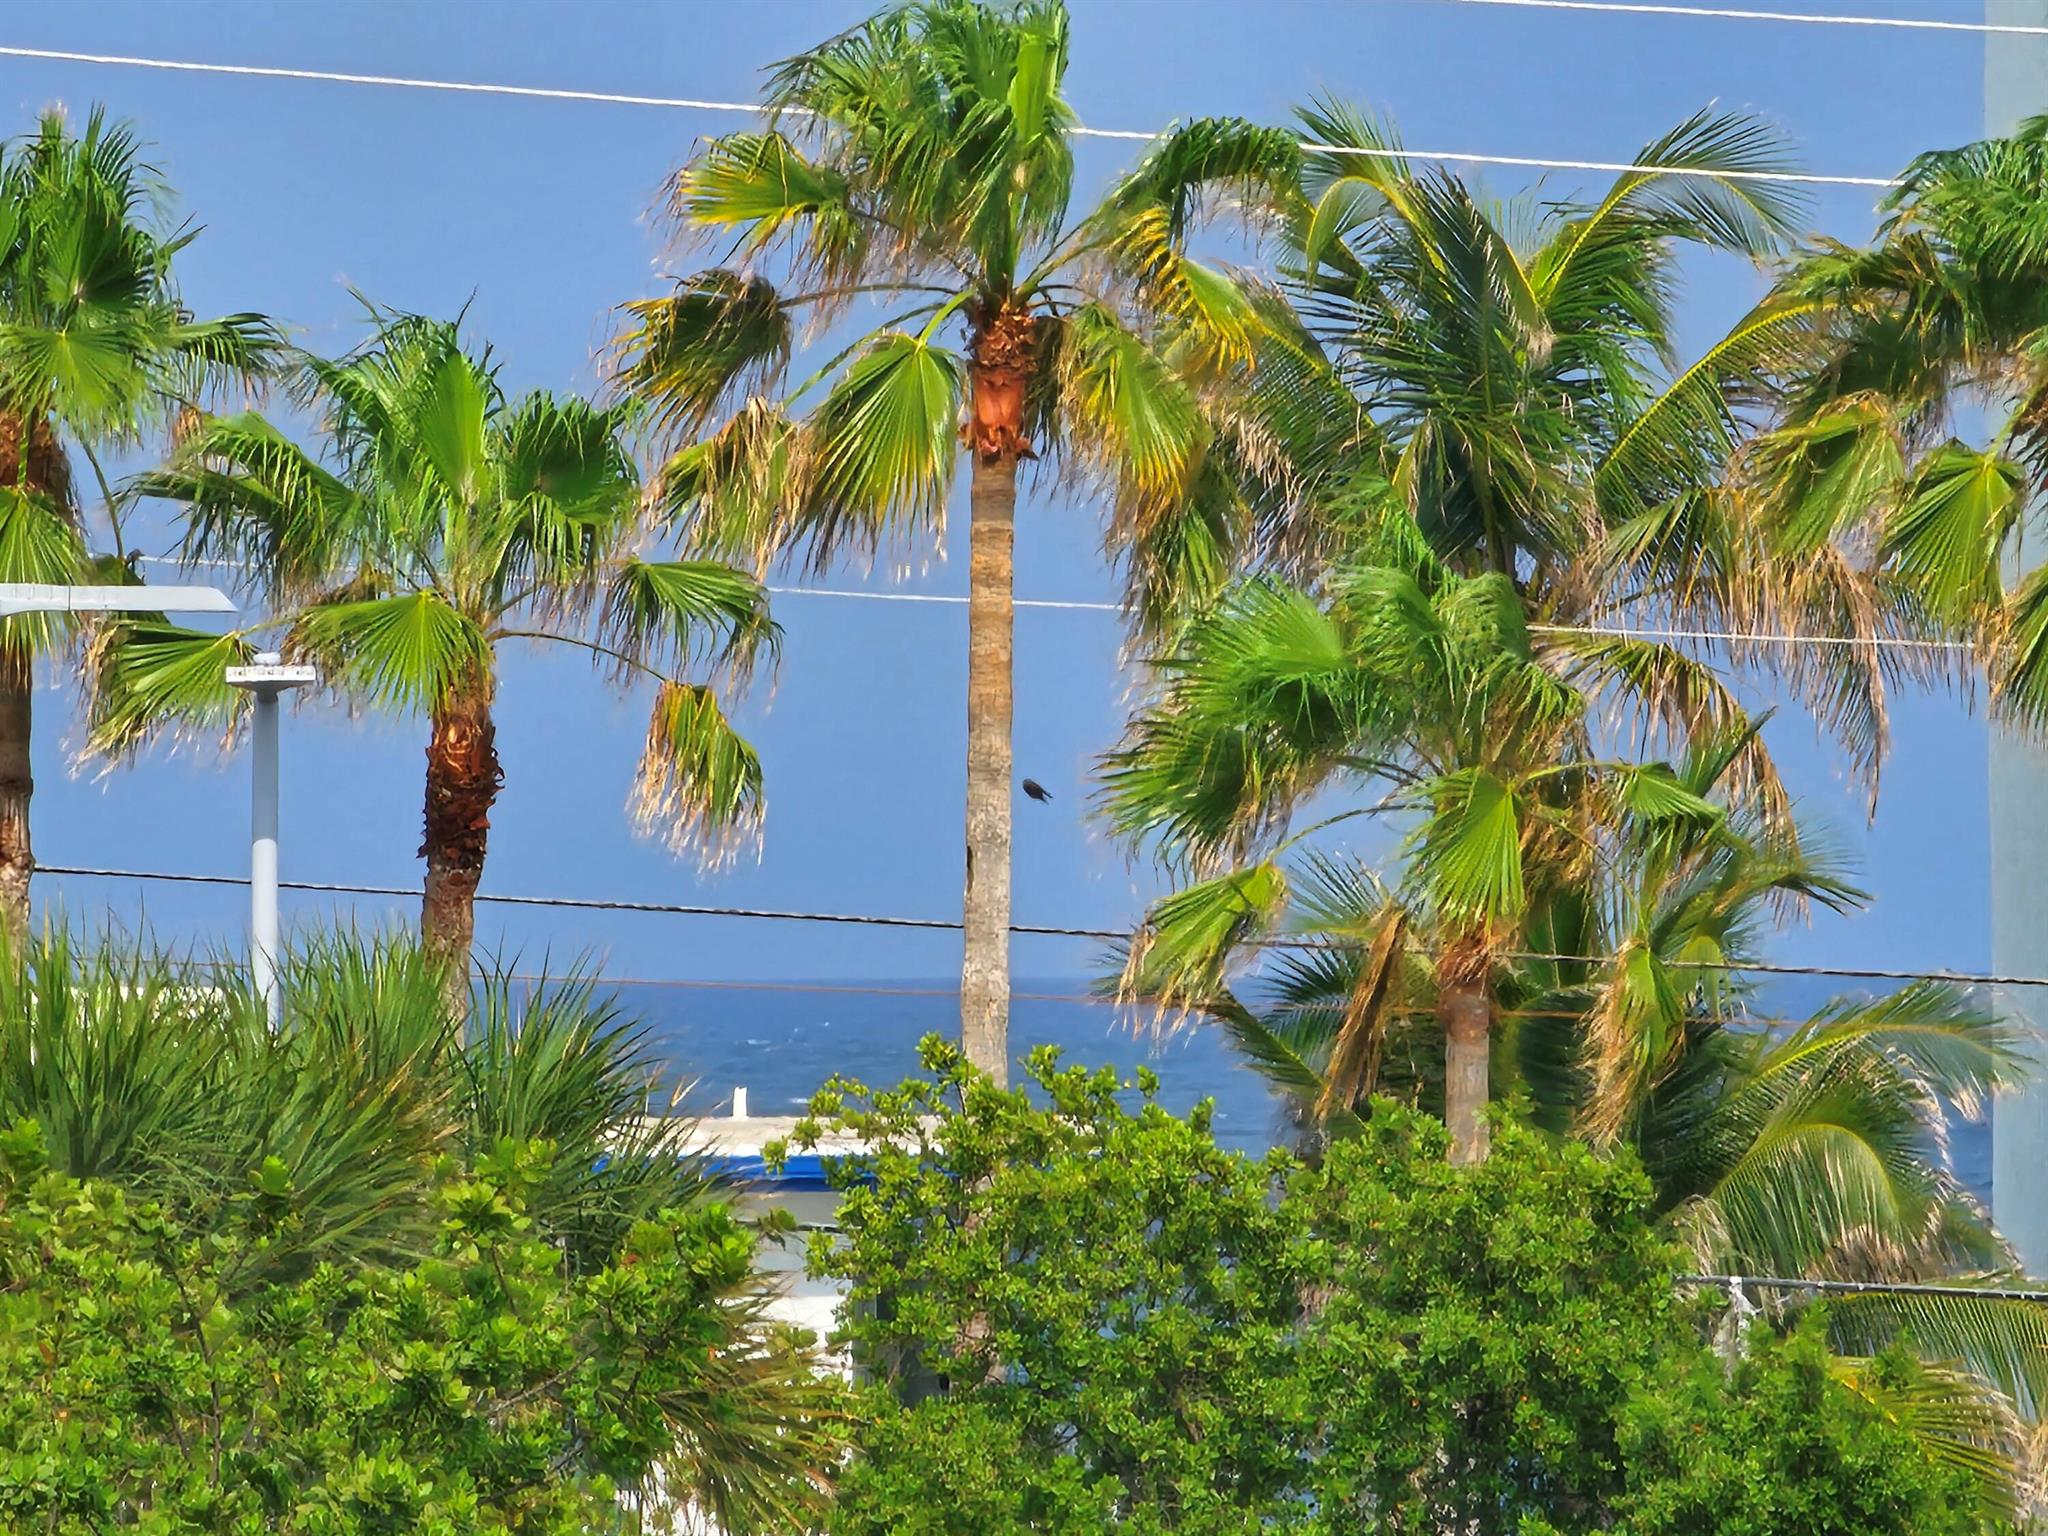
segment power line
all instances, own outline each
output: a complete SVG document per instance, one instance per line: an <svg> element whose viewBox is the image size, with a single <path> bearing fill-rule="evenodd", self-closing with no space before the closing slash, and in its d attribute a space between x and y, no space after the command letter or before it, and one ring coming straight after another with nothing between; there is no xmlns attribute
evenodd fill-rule
<svg viewBox="0 0 2048 1536"><path fill-rule="evenodd" d="M805 922L937 931L961 931L961 920L883 915L479 892L474 899L478 903L542 908ZM1842 977L1856 979L1945 982L1969 986L2048 986L2048 976L1785 964L1757 961L1674 960L1663 962L1670 968L1755 974ZM65 865L37 865L36 875L241 887L249 885L248 876ZM411 898L420 895L417 887L280 880L280 888L311 893ZM1129 929L1097 929L1051 925L1011 924L1008 931L1017 935L1065 937L1117 942L1133 937ZM1613 962L1615 955L1593 956L1530 951L1508 951L1504 958L1544 963L1600 966ZM1252 941L1252 947L1307 949L1363 948L1358 941L1279 937Z"/></svg>
<svg viewBox="0 0 2048 1536"><path fill-rule="evenodd" d="M2048 1302L2048 1290L1895 1282L1860 1282L1780 1277L1698 1274L1681 1274L1673 1277L1679 1284L1716 1287L1726 1290L1751 1287L1779 1291L1846 1295L1893 1294L1964 1299Z"/></svg>
<svg viewBox="0 0 2048 1536"><path fill-rule="evenodd" d="M1634 0L1441 0L1441 3L1457 3L1512 8L1772 22L1837 26L1853 26L1997 35L2048 36L2048 26L1837 14L1806 13L1638 2Z"/></svg>
<svg viewBox="0 0 2048 1536"><path fill-rule="evenodd" d="M0 45L0 57L243 77L307 81L538 99L761 115L770 110L754 103L367 74L273 66L239 65ZM1636 172L1720 180L1847 186L1888 189L1900 184L1892 178L1755 170L1715 170L1694 166L1503 155L1479 152L1331 145L1303 140L1299 146L1306 153L1359 156L1397 161L1489 165L1523 169L1596 171L1613 174ZM1156 131L1076 127L1069 130L1074 136L1110 140L1150 142L1160 137Z"/></svg>
<svg viewBox="0 0 2048 1536"><path fill-rule="evenodd" d="M1594 625L1534 624L1526 626L1533 633L1585 636L1595 638L1704 642L1750 645L1811 646L1849 648L1886 648L1971 653L1976 649L1970 642L1883 636L1858 637L1674 628L1628 628ZM963 607L971 600L963 595L887 592L852 589L768 585L763 589L773 596L904 603ZM1118 603L1102 601L1014 598L1012 606L1022 609L1085 611L1123 614L1127 610ZM168 556L139 556L140 563L249 572L252 568L243 563L226 561L184 561Z"/></svg>
<svg viewBox="0 0 2048 1536"><path fill-rule="evenodd" d="M864 914L633 901L627 900L478 892L473 899L480 904L648 914L793 921L940 931L960 931L964 924L959 920ZM64 877L118 879L165 883L247 887L251 880L246 876L79 866L38 865L35 873ZM417 887L280 880L279 888L310 893L412 898L421 894ZM1044 925L1010 924L1008 932L1021 935L1117 940L1130 937L1126 930L1102 930Z"/></svg>

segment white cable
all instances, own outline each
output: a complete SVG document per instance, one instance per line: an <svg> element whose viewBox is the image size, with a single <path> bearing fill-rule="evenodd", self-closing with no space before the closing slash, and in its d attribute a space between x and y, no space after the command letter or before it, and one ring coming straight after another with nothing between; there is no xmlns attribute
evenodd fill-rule
<svg viewBox="0 0 2048 1536"><path fill-rule="evenodd" d="M1998 35L2048 36L2048 26L1834 14L1804 13L1639 2L1635 0L1441 0L1441 3L1457 3L1516 8L1631 14L1844 26L1857 26Z"/></svg>
<svg viewBox="0 0 2048 1536"><path fill-rule="evenodd" d="M233 65L0 45L0 57L153 69L193 73L295 80L720 112L762 114L766 109L751 103L350 73L267 66ZM1302 141L1303 152L1394 160L1487 165L1542 170L1576 170L1618 173L1634 171L1722 180L1890 188L1900 183L1890 178L1767 171L1713 170L1702 167L1501 155L1476 152L1398 149L1381 146L1336 146ZM1159 137L1156 132L1078 127L1069 130L1078 137L1148 142Z"/></svg>
<svg viewBox="0 0 2048 1536"><path fill-rule="evenodd" d="M1693 629L1629 629L1599 626L1537 624L1527 625L1530 632L1603 638L1765 645L1807 645L1850 648L1870 647L1972 653L1975 648L1968 642L1880 636L1870 638ZM764 589L773 596L804 597L961 606L971 601L967 596L770 585ZM1016 608L1124 613L1124 606L1112 602L1018 598L1012 600ZM139 563L179 566L186 564L171 556L136 556ZM192 562L210 568L247 571L248 566L222 561Z"/></svg>

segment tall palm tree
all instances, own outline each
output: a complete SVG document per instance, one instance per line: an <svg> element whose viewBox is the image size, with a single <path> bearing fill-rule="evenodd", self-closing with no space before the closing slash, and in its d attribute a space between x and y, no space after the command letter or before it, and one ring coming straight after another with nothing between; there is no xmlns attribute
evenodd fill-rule
<svg viewBox="0 0 2048 1536"><path fill-rule="evenodd" d="M759 758L729 723L712 688L682 675L700 659L740 672L778 640L760 584L720 562L643 559L638 477L620 437L617 412L542 393L508 399L490 350L466 347L459 324L373 310L374 335L341 360L306 359L296 380L304 402L324 412L325 463L257 414L192 422L166 466L138 478L133 493L180 501L188 509L188 555L252 566L275 608L261 625L220 635L149 623L114 630L99 654L93 740L102 751L126 752L169 723L232 725L246 705L221 672L266 627L352 699L430 720L424 799L422 937L457 987L465 986L490 817L503 780L495 744L494 697L501 648L516 643L566 647L591 656L621 688L651 681L655 696L633 798L640 822L720 853L758 826L763 796Z"/></svg>
<svg viewBox="0 0 2048 1536"><path fill-rule="evenodd" d="M679 446L656 489L694 548L762 563L799 548L814 562L940 535L959 458L970 462L968 702L962 1031L971 1060L999 1079L1006 1077L1010 888L1013 534L1020 465L1037 459L1052 478L1111 491L1111 546L1127 553L1142 590L1214 436L1201 399L1247 359L1256 312L1238 282L1186 254L1187 235L1209 205L1236 197L1261 203L1294 172L1291 134L1202 119L1170 132L1099 207L1075 207L1066 10L1057 0L927 0L892 9L773 69L766 94L771 126L712 139L675 178L670 209L684 231L722 244L736 265L692 274L662 298L631 304L618 358L618 383ZM858 302L887 317L829 355L792 390L784 385L797 320L827 326ZM755 266L779 259L794 285L779 290Z"/></svg>
<svg viewBox="0 0 2048 1536"><path fill-rule="evenodd" d="M1349 935L1369 954L1352 999L1353 1041L1369 1055L1417 933L1429 932L1432 1008L1444 1042L1443 1105L1455 1160L1483 1158L1500 974L1540 927L1554 944L1582 921L1583 868L1615 825L1715 822L1718 812L1663 765L1636 767L1596 757L1584 698L1537 652L1509 578L1493 572L1461 578L1416 549L1412 570L1384 565L1331 571L1324 601L1268 577L1244 582L1182 633L1158 699L1135 716L1127 741L1107 762L1104 796L1111 824L1125 837L1153 838L1197 869L1220 860L1232 866L1161 901L1130 955L1130 987L1172 1002L1207 1004L1229 951L1288 906L1281 853L1355 815L1391 817L1406 828L1402 876ZM1384 795L1278 842L1292 809L1326 791L1359 787ZM1359 1076L1363 1057L1350 1051L1340 1077Z"/></svg>
<svg viewBox="0 0 2048 1536"><path fill-rule="evenodd" d="M172 262L198 231L162 219L170 195L129 129L108 123L97 107L76 134L60 113L46 113L34 133L0 147L0 581L47 583L127 580L121 510L102 470L102 454L134 446L223 383L258 379L276 359L280 338L271 323L251 313L198 321L182 307ZM42 615L0 618L0 924L17 944L26 932L33 853L30 825L32 700L35 663L70 637L62 622ZM93 559L70 460L75 450L97 480L112 546L105 558Z"/></svg>
<svg viewBox="0 0 2048 1536"><path fill-rule="evenodd" d="M2025 726L2048 724L2048 566L2009 583L2005 567L2016 555L2027 505L2048 482L2048 247L2041 230L2048 203L2048 118L2036 118L2008 136L1922 155L1887 198L1882 226L1866 249L1825 241L1804 253L1782 278L1781 302L1810 312L1806 354L1779 393L1781 419L1747 454L1741 484L1773 546L1795 560L1824 542L1862 548L1867 564L1905 591L1949 631L1975 639L1990 672L1994 707ZM1987 424L1980 444L1958 436L1959 421L1978 416Z"/></svg>

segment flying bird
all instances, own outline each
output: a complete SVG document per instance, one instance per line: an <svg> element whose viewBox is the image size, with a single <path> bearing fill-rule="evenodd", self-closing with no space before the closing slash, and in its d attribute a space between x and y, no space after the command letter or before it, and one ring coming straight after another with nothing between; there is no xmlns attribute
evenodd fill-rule
<svg viewBox="0 0 2048 1536"><path fill-rule="evenodd" d="M1049 802L1053 797L1051 793L1033 779L1026 777L1021 782L1021 786L1025 794L1034 801L1043 802Z"/></svg>

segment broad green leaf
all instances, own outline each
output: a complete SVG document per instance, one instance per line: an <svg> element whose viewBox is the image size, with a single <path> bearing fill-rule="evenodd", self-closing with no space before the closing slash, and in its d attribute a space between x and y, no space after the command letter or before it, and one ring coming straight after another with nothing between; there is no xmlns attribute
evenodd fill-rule
<svg viewBox="0 0 2048 1536"><path fill-rule="evenodd" d="M822 545L835 545L843 538L870 548L901 524L924 530L940 525L956 457L962 376L960 359L923 338L901 332L878 336L829 391L809 424L813 443L807 514Z"/></svg>
<svg viewBox="0 0 2048 1536"><path fill-rule="evenodd" d="M490 642L478 625L436 593L422 593L368 600L319 603L302 610L292 626L289 647L314 662L334 685L393 711L428 713L460 691L489 686L493 665Z"/></svg>
<svg viewBox="0 0 2048 1536"><path fill-rule="evenodd" d="M1927 602L1933 613L1965 622L1996 604L2000 595L1999 563L2006 539L2018 521L2027 491L2023 467L1990 451L1978 452L1952 440L1917 463L1898 503L1888 510L1881 527L1879 552Z"/></svg>
<svg viewBox="0 0 2048 1536"><path fill-rule="evenodd" d="M141 617L107 626L95 639L89 670L92 681L89 722L89 750L114 758L128 756L162 732L230 734L247 710L249 691L227 684L226 668L246 664L252 648L241 635L210 633Z"/></svg>

